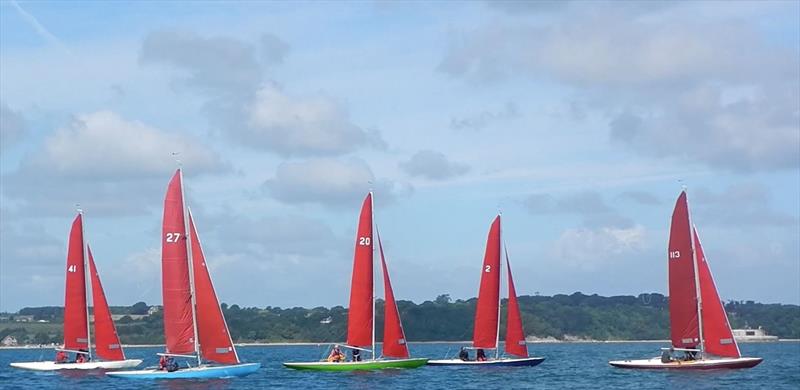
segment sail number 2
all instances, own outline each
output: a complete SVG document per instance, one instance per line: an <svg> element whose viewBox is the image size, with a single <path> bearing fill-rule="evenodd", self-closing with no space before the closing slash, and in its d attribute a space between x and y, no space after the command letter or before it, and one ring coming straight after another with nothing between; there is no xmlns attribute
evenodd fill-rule
<svg viewBox="0 0 800 390"><path fill-rule="evenodd" d="M363 246L368 246L370 245L371 241L370 237L360 237L359 236L358 245Z"/></svg>
<svg viewBox="0 0 800 390"><path fill-rule="evenodd" d="M166 233L166 242L171 243L178 243L181 235L181 233Z"/></svg>
<svg viewBox="0 0 800 390"><path fill-rule="evenodd" d="M491 271L491 265L485 265L485 267L484 272L486 273L490 273Z"/></svg>
<svg viewBox="0 0 800 390"><path fill-rule="evenodd" d="M681 257L680 251L676 250L677 251L670 251L669 254L669 258L672 259L677 259Z"/></svg>

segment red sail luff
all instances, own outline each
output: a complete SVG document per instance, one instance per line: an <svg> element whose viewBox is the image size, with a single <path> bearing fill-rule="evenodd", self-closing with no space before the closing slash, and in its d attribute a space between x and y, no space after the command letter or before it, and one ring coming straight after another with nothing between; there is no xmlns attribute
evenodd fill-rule
<svg viewBox="0 0 800 390"><path fill-rule="evenodd" d="M741 357L739 349L731 330L726 313L722 304L700 242L698 234L695 227L694 233L695 247L698 264L698 274L700 285L702 303L703 335L705 352L716 356L737 358Z"/></svg>
<svg viewBox="0 0 800 390"><path fill-rule="evenodd" d="M510 265L507 253L506 257L508 284L508 294L507 321L505 345L505 351L509 354L521 357L528 357L528 352L522 322L521 315L518 303Z"/></svg>
<svg viewBox="0 0 800 390"><path fill-rule="evenodd" d="M354 252L354 260L351 284L351 291L348 315L348 328L347 345L362 347L372 347L373 317L373 255L372 212L372 196L370 192L364 200L359 219Z"/></svg>
<svg viewBox="0 0 800 390"><path fill-rule="evenodd" d="M679 348L696 348L699 343L699 331L697 307L697 295L695 279L690 220L686 192L682 192L677 200L672 217L668 252L670 325L672 346Z"/></svg>
<svg viewBox="0 0 800 390"><path fill-rule="evenodd" d="M204 359L224 364L238 364L239 361L214 289L191 213L189 213L189 220L191 236L193 271L197 311L196 316L200 347L201 352Z"/></svg>
<svg viewBox="0 0 800 390"><path fill-rule="evenodd" d="M82 224L82 217L79 213L74 220L70 231L67 258L64 321L64 348L72 350L88 349L88 335L85 268L84 263L84 256Z"/></svg>
<svg viewBox="0 0 800 390"><path fill-rule="evenodd" d="M164 329L167 352L178 354L195 353L191 295L189 281L189 270L181 179L180 168L170 181L165 198L162 231L162 293L164 309Z"/></svg>
<svg viewBox="0 0 800 390"><path fill-rule="evenodd" d="M95 265L91 251L87 244L87 250L89 263L93 302L94 322L95 335L94 336L96 354L102 358L109 361L118 360L125 360L124 353L113 321L99 276L98 272Z"/></svg>
<svg viewBox="0 0 800 390"><path fill-rule="evenodd" d="M384 314L384 333L382 354L386 357L405 358L409 358L409 353L399 313L394 296L392 287L379 233L377 236L382 265L383 275L385 303Z"/></svg>
<svg viewBox="0 0 800 390"><path fill-rule="evenodd" d="M493 222L489 231L483 264L481 270L481 278L476 310L474 325L473 345L477 348L496 348L498 325L499 290L500 284L500 216L498 215Z"/></svg>

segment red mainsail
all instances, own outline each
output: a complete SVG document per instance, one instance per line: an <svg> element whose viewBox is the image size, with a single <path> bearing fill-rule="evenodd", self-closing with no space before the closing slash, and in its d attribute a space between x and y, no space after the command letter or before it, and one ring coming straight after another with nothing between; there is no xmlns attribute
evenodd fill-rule
<svg viewBox="0 0 800 390"><path fill-rule="evenodd" d="M64 318L64 348L72 350L88 349L88 330L86 282L85 275L82 219L82 215L78 214L74 220L70 231L67 258Z"/></svg>
<svg viewBox="0 0 800 390"><path fill-rule="evenodd" d="M708 264L701 245L698 234L695 227L694 232L695 247L698 264L698 274L700 285L702 304L701 316L702 315L704 349L707 353L718 356L737 358L741 357L737 344L734 338L723 306L719 296Z"/></svg>
<svg viewBox="0 0 800 390"><path fill-rule="evenodd" d="M188 213L191 234L192 256L194 282L197 310L196 314L200 348L204 359L224 364L238 364L239 360L234 347L222 312L215 292L196 230L191 213Z"/></svg>
<svg viewBox="0 0 800 390"><path fill-rule="evenodd" d="M97 355L106 360L125 360L124 354L119 339L104 292L93 258L91 251L87 244L87 250L89 263L93 302L95 338L95 351Z"/></svg>
<svg viewBox="0 0 800 390"><path fill-rule="evenodd" d="M496 348L499 314L498 310L499 306L500 268L500 254L501 250L500 243L500 216L498 215L493 222L488 235L484 260L481 270L481 278L476 310L474 325L473 345L477 348Z"/></svg>
<svg viewBox="0 0 800 390"><path fill-rule="evenodd" d="M507 253L506 257L508 284L508 299L505 350L507 353L521 357L528 357L528 352L522 322L510 265Z"/></svg>
<svg viewBox="0 0 800 390"><path fill-rule="evenodd" d="M394 296L381 242L379 233L377 236L382 265L385 301L384 320L384 333L382 354L387 357L406 358L410 357L399 313Z"/></svg>
<svg viewBox="0 0 800 390"><path fill-rule="evenodd" d="M195 353L192 304L189 281L189 266L187 248L181 171L179 168L169 183L164 203L164 209L162 231L162 296L164 308L164 329L167 352L175 354Z"/></svg>
<svg viewBox="0 0 800 390"><path fill-rule="evenodd" d="M679 348L696 348L699 343L699 331L697 305L697 295L695 279L690 220L686 193L684 190L677 200L672 217L669 243L668 248L670 324L672 346Z"/></svg>
<svg viewBox="0 0 800 390"><path fill-rule="evenodd" d="M347 345L361 347L371 347L373 339L373 258L372 209L372 194L369 193L363 203L359 219L354 252L354 260L351 284L351 291L348 318L348 328Z"/></svg>

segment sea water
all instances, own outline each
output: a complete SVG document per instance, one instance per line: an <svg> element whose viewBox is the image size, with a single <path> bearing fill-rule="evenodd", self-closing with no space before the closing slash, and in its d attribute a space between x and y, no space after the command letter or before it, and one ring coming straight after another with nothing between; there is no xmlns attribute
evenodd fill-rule
<svg viewBox="0 0 800 390"><path fill-rule="evenodd" d="M0 388L123 389L159 388L175 390L189 389L292 388L297 390L316 389L607 389L715 389L726 388L749 389L800 389L800 342L779 342L745 344L740 345L743 356L764 357L764 362L752 369L695 371L636 370L613 368L606 362L613 360L654 357L659 354L660 343L545 343L528 345L532 356L546 357L546 361L535 367L440 367L426 366L418 369L363 372L327 372L297 371L284 368L280 363L290 361L316 361L326 355L326 347L310 345L276 346L242 346L237 349L243 362L262 362L262 369L246 377L210 380L136 380L106 377L101 371L89 372L68 371L54 372L34 372L10 368L8 364L14 361L33 361L53 358L53 349L28 349L0 350ZM459 348L457 344L410 343L412 356L434 358L453 357ZM126 356L145 360L142 366L155 365L161 348L126 348Z"/></svg>

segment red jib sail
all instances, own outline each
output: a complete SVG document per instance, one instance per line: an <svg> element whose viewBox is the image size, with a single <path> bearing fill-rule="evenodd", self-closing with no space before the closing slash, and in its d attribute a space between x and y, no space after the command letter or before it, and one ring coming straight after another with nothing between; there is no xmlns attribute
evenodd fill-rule
<svg viewBox="0 0 800 390"><path fill-rule="evenodd" d="M499 315L498 310L499 304L500 270L500 216L498 215L493 222L488 235L484 260L481 270L481 278L474 324L473 345L477 348L486 348L490 349L496 347Z"/></svg>
<svg viewBox="0 0 800 390"><path fill-rule="evenodd" d="M347 345L359 347L371 347L372 343L373 320L373 271L372 194L369 193L363 203L360 215L355 244L353 269L351 283L351 291L348 318L348 328Z"/></svg>
<svg viewBox="0 0 800 390"><path fill-rule="evenodd" d="M72 350L88 349L88 334L85 269L84 264L84 256L82 224L82 217L79 213L74 220L70 232L67 257L64 323L64 348Z"/></svg>
<svg viewBox="0 0 800 390"><path fill-rule="evenodd" d="M521 315L518 303L508 256L506 252L506 257L508 284L508 294L507 321L505 347L506 353L522 357L528 357L528 352L525 339L525 336L522 324Z"/></svg>
<svg viewBox="0 0 800 390"><path fill-rule="evenodd" d="M182 190L182 176L179 168L170 181L165 198L162 231L162 296L164 308L164 329L167 353L177 354L194 353L194 336L191 295L189 281L189 270Z"/></svg>
<svg viewBox="0 0 800 390"><path fill-rule="evenodd" d="M723 306L719 296L708 264L703 251L698 234L695 227L694 232L695 247L698 264L698 273L702 303L702 315L704 347L705 352L717 356L737 358L741 356L738 346L734 338Z"/></svg>
<svg viewBox="0 0 800 390"><path fill-rule="evenodd" d="M685 190L677 200L672 217L669 243L668 248L670 325L672 346L679 348L696 348L699 343L699 331L697 307L697 294L695 282L694 266L688 205Z"/></svg>
<svg viewBox="0 0 800 390"><path fill-rule="evenodd" d="M239 360L234 347L222 312L215 292L193 220L191 213L189 213L189 219L191 235L192 255L194 282L197 310L196 316L200 347L201 352L204 359L224 364L238 364Z"/></svg>
<svg viewBox="0 0 800 390"><path fill-rule="evenodd" d="M93 258L91 251L87 245L91 284L94 316L95 342L95 351L97 355L106 360L125 360L124 354L119 339L107 302L101 282Z"/></svg>
<svg viewBox="0 0 800 390"><path fill-rule="evenodd" d="M399 313L394 296L388 271L379 234L377 236L382 265L383 275L385 301L384 318L384 333L382 354L387 357L404 358L409 358L409 353Z"/></svg>

